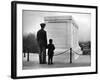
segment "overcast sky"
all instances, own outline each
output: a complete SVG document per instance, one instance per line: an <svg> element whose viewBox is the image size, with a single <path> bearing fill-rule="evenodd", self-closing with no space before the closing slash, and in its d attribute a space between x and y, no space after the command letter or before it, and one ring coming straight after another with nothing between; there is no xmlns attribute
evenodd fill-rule
<svg viewBox="0 0 100 80"><path fill-rule="evenodd" d="M44 22L44 17L47 16L72 16L79 28L79 41L90 41L91 35L90 31L91 33L91 24L90 26L91 20L90 22L91 18L91 15L89 14L84 14L80 13L82 14L78 13L66 13L68 12L64 13L58 12L53 12L39 11L33 11L23 10L22 18L23 20L22 19L23 23L22 21L23 29L23 35L25 35L29 33L35 33L36 35L36 33L40 28L40 23L43 22Z"/></svg>

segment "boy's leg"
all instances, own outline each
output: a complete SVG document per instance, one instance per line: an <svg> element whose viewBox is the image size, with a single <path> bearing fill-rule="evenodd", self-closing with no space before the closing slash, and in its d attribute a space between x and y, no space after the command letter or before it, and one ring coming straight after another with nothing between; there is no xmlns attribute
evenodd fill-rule
<svg viewBox="0 0 100 80"><path fill-rule="evenodd" d="M50 64L52 64L52 56L50 54Z"/></svg>
<svg viewBox="0 0 100 80"><path fill-rule="evenodd" d="M53 64L53 54L52 52L51 59L51 64Z"/></svg>
<svg viewBox="0 0 100 80"><path fill-rule="evenodd" d="M53 56L51 56L51 64L53 64Z"/></svg>
<svg viewBox="0 0 100 80"><path fill-rule="evenodd" d="M50 55L48 55L48 64L50 64Z"/></svg>

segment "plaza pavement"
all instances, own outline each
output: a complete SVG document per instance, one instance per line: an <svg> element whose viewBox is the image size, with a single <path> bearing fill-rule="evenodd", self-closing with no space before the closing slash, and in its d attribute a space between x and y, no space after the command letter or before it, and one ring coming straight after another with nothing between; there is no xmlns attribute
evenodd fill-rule
<svg viewBox="0 0 100 80"><path fill-rule="evenodd" d="M30 69L34 69L47 68L57 68L70 67L79 67L90 66L91 64L91 56L89 55L80 55L78 59L75 60L73 56L73 61L70 65L70 60L69 56L71 56L67 53L66 55L66 53L56 56L53 57L54 59L53 58L54 64L50 65L46 64L39 64L39 58L38 54L36 54L30 53L30 57L29 55L30 59L28 63L27 58L27 53L25 58L24 56L23 59L23 69L25 70ZM47 57L48 59L48 56Z"/></svg>

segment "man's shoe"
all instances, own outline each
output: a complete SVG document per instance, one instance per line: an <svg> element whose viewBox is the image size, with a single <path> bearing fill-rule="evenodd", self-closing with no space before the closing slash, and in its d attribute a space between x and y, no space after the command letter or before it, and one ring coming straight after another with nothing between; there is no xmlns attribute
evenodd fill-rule
<svg viewBox="0 0 100 80"><path fill-rule="evenodd" d="M53 64L53 63L54 62L50 63Z"/></svg>

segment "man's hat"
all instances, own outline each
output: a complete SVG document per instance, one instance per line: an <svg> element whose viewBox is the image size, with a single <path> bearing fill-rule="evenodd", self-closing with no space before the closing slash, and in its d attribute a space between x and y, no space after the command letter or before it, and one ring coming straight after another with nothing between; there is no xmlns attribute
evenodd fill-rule
<svg viewBox="0 0 100 80"><path fill-rule="evenodd" d="M45 27L46 24L45 23L41 23L40 25L41 27Z"/></svg>

